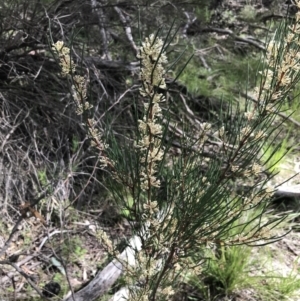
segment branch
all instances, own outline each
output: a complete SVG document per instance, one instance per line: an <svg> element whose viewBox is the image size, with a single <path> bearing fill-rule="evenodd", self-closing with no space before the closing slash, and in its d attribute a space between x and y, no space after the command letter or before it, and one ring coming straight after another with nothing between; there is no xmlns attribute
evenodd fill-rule
<svg viewBox="0 0 300 301"><path fill-rule="evenodd" d="M3 247L0 251L0 256L7 250L13 238L15 233L19 230L19 226L22 221L22 220L26 217L21 215L14 226L10 234L8 239L5 243ZM48 192L46 189L41 195L41 196L34 200L30 202L30 203L29 207L33 207L38 204L38 202L44 198L47 194Z"/></svg>
<svg viewBox="0 0 300 301"><path fill-rule="evenodd" d="M289 121L299 127L300 127L300 122L297 121L289 116L288 116L285 114L281 112L277 112L276 114L281 117ZM256 99L252 97L246 93L242 92L237 92L246 99L250 99L252 101L256 103L258 103L257 99Z"/></svg>
<svg viewBox="0 0 300 301"><path fill-rule="evenodd" d="M92 68L94 64L94 66L99 69L109 69L122 71L124 70L132 72L138 72L140 67L140 63L137 61L128 63L120 61L105 60L98 57L87 57L83 59L87 66Z"/></svg>
<svg viewBox="0 0 300 301"><path fill-rule="evenodd" d="M50 299L44 296L41 290L36 286L34 282L34 278L31 276L25 273L19 266L12 262L8 260L3 260L5 261L0 261L0 264L4 264L12 266L17 272L23 276L30 285L39 295L40 296L45 299L50 301Z"/></svg>
<svg viewBox="0 0 300 301"><path fill-rule="evenodd" d="M91 0L91 6L92 8L95 12L98 18L99 28L100 28L101 44L103 51L103 55L105 58L106 59L111 60L111 57L108 50L108 37L107 32L105 28L105 16L102 9L97 6L97 1L95 0Z"/></svg>
<svg viewBox="0 0 300 301"><path fill-rule="evenodd" d="M122 23L128 40L135 54L135 56L137 55L139 51L137 47L134 42L132 35L131 27L129 26L127 21L121 9L116 6L115 5L114 9L117 13L118 14L120 19Z"/></svg>
<svg viewBox="0 0 300 301"><path fill-rule="evenodd" d="M222 34L227 34L234 38L236 40L244 42L252 45L261 50L266 51L266 48L260 44L261 42L259 43L249 38L243 38L237 35L232 31L228 29L215 28L211 27L206 27L208 28L201 29L201 32L214 32Z"/></svg>
<svg viewBox="0 0 300 301"><path fill-rule="evenodd" d="M182 36L185 38L187 38L187 32L191 25L194 24L197 19L195 16L191 21L191 19L189 13L185 11L184 14L186 16L187 20L187 22L184 26L182 32Z"/></svg>

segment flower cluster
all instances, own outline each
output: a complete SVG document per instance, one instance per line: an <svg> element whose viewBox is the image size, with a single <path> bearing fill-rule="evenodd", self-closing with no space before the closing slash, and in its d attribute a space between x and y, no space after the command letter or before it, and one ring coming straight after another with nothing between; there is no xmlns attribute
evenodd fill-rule
<svg viewBox="0 0 300 301"><path fill-rule="evenodd" d="M64 45L64 41L58 41L51 47L57 54L59 56L62 76L67 77L65 76L71 75L72 79L72 84L71 88L73 100L75 101L77 109L76 108L76 112L79 116L85 111L93 107L87 101L87 93L88 79L83 76L78 75L74 75L76 66L72 59L70 55L70 49Z"/></svg>
<svg viewBox="0 0 300 301"><path fill-rule="evenodd" d="M141 61L142 65L140 76L142 83L142 88L140 89L140 93L143 98L147 100L144 104L144 115L143 119L138 121L139 125L140 138L137 144L137 148L142 152L141 162L144 166L140 173L142 189L146 191L154 187L160 187L160 182L156 175L157 166L158 162L162 160L164 152L161 143L162 127L158 120L161 116L161 110L160 103L165 100L164 96L156 91L160 88L164 89L166 86L163 76L165 72L163 66L167 61L166 57L163 51L163 42L160 38L156 38L154 35L150 35L145 41L140 49L140 53L138 57Z"/></svg>
<svg viewBox="0 0 300 301"><path fill-rule="evenodd" d="M164 77L165 70L163 66L167 61L164 51L164 45L162 40L154 35L150 35L142 44L138 57L141 61L141 65L140 78L142 82L140 93L144 102L143 105L144 111L143 118L138 121L139 136L136 145L136 152L139 156L139 165L140 189L145 192L146 197L141 206L142 211L141 215L143 222L147 228L147 240L143 242L142 251L136 257L139 266L131 273L129 268L127 275L128 279L136 280L143 285L140 289L132 292L130 300L149 300L150 296L157 293L162 297L168 299L175 293L169 285L160 286L161 279L159 275L165 263L164 262L170 254L170 246L167 242L165 234L170 226L171 222L168 217L160 210L158 203L153 196L152 190L160 187L161 183L157 176L158 164L162 161L165 151L162 145L163 128L161 124L161 103L165 101L165 96L158 91L166 88Z"/></svg>
<svg viewBox="0 0 300 301"><path fill-rule="evenodd" d="M70 76L72 83L71 87L72 97L76 105L76 114L81 115L86 111L93 107L87 100L87 88L89 81L88 76L75 75L76 64L73 61L70 55L70 49L66 46L65 46L63 41L58 41L52 46L52 50L58 55L60 61L61 73L63 77ZM99 151L99 159L102 167L104 167L112 164L104 154L105 149L108 147L102 140L102 134L96 126L96 123L94 119L88 119L87 122L89 136L91 139L91 144L96 147Z"/></svg>
<svg viewBox="0 0 300 301"><path fill-rule="evenodd" d="M287 28L288 32L286 36L282 39L276 39L276 34L274 37L269 43L267 47L266 60L268 67L262 74L264 78L263 84L255 89L254 93L255 98L259 100L261 104L266 105L267 111L272 111L274 103L285 97L286 93L293 89L294 83L300 69L300 55L299 48L300 44L299 40L300 28L300 0L295 0L298 10L295 16L295 22Z"/></svg>
<svg viewBox="0 0 300 301"><path fill-rule="evenodd" d="M57 41L54 45L53 43L52 50L55 51L58 55L60 60L61 72L62 76L66 76L75 72L75 65L70 56L70 50L69 48L65 46L63 41Z"/></svg>

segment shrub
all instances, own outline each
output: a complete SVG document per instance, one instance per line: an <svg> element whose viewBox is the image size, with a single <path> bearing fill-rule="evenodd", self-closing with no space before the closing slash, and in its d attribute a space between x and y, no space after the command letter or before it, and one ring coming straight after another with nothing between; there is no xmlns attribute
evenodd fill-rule
<svg viewBox="0 0 300 301"><path fill-rule="evenodd" d="M83 116L91 142L99 154L100 167L108 172L111 193L126 213L124 217L131 217L128 221L135 230L135 238L129 241L126 256L120 254L107 234L102 230L98 233L108 252L120 261L123 265L128 286L127 293L131 300L170 300L184 276L192 271L199 273L206 259L205 248L212 250L218 256L227 246L238 245L255 245L269 243L281 238L272 235L271 229L283 220L281 216L270 221L263 218L273 191L266 185L270 177L262 177L262 172L265 165L261 161L266 138L276 131L280 125L273 126L274 121L284 102L285 97L295 86L299 77L298 40L299 30L298 25L289 26L284 22L269 42L266 54L262 61L259 85L254 89L252 98L246 100L245 105L234 108L228 106L224 119L219 120L221 124L217 129L213 124L198 122L196 131L186 119L174 125L164 93L167 89L165 81L167 58L165 53L168 45L168 36L163 40L152 34L142 43L138 57L141 62L140 78L141 82L140 97L132 101L135 109L136 123L136 133L128 133L123 142L115 137L109 126L99 129L96 120L88 117L88 110L92 108L87 100L88 76L75 75L75 66L68 47L60 41L52 46L60 60L62 75L70 80L72 94L76 108L76 113ZM243 219L243 214L257 207L258 214L251 219ZM178 129L176 136L169 130L174 127ZM175 154L170 151L175 144L178 150ZM235 190L236 185L245 189ZM271 161L272 155L265 161ZM242 185L248 183L247 188ZM300 17L298 13L297 23Z"/></svg>

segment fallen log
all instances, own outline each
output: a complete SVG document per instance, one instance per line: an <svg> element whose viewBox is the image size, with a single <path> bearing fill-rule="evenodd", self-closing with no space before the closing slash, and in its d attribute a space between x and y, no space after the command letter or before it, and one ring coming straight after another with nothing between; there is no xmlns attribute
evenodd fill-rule
<svg viewBox="0 0 300 301"><path fill-rule="evenodd" d="M84 287L73 295L70 293L63 301L93 301L107 293L112 286L122 274L124 270L123 264L120 262L126 262L128 265L133 266L135 265L135 254L141 250L142 243L140 237L136 236L130 239L128 247L115 259L106 266L103 270L98 272L94 278ZM122 300L120 293L115 297L119 299L111 299L114 300ZM125 288L123 292L125 293Z"/></svg>

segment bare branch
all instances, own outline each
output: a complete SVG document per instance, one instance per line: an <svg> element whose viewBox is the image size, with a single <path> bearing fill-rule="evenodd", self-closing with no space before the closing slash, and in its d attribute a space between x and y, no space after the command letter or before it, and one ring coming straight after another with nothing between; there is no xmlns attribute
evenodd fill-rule
<svg viewBox="0 0 300 301"><path fill-rule="evenodd" d="M100 9L99 7L96 0L91 0L91 5L97 16L100 30L101 41L103 54L102 57L108 60L111 60L111 58L110 54L108 50L108 35L107 31L105 27L105 16L103 11L101 7Z"/></svg>
<svg viewBox="0 0 300 301"><path fill-rule="evenodd" d="M132 34L131 27L129 26L125 16L124 15L121 9L116 6L115 5L114 9L117 13L118 14L120 19L122 23L128 40L135 54L136 55L137 55L139 50L138 49L133 39Z"/></svg>

